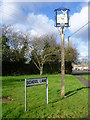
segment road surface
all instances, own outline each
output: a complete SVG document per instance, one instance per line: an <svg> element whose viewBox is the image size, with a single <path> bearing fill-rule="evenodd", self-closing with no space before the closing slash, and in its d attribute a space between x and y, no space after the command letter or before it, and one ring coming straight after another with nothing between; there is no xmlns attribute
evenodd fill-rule
<svg viewBox="0 0 90 120"><path fill-rule="evenodd" d="M73 75L86 74L90 74L90 71L86 71L78 70L73 70L72 73Z"/></svg>

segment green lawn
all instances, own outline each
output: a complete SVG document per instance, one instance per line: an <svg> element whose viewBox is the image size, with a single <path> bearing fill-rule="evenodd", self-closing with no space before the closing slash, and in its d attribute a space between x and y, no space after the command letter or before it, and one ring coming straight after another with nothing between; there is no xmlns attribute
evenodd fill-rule
<svg viewBox="0 0 90 120"><path fill-rule="evenodd" d="M62 98L60 94L61 92L61 75L44 75L48 77L48 84L49 90L48 88L49 96L49 102L47 106L46 101L46 87L45 85L41 85L27 88L27 112L25 113L25 91L25 86L24 81L25 83L25 78L41 77L38 75L32 75L30 76L14 76L2 77L2 97L10 97L14 100L13 101L3 102L2 105L2 114L3 118L83 118L87 116L88 116L88 89L79 81L75 77L71 75L67 75L65 76L66 94L66 98Z"/></svg>

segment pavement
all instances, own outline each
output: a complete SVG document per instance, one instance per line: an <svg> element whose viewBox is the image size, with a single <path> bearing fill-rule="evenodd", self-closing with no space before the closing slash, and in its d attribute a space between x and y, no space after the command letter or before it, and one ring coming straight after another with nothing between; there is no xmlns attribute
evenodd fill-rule
<svg viewBox="0 0 90 120"><path fill-rule="evenodd" d="M86 78L84 78L79 75L75 75L79 81L83 83L86 87L90 88L90 81L86 80L84 79Z"/></svg>
<svg viewBox="0 0 90 120"><path fill-rule="evenodd" d="M87 80L81 76L80 75L84 74L88 74L89 76L90 72L90 71L86 71L78 70L74 70L73 69L72 74L76 76L79 81L83 83L86 87L90 88L90 81L88 80Z"/></svg>

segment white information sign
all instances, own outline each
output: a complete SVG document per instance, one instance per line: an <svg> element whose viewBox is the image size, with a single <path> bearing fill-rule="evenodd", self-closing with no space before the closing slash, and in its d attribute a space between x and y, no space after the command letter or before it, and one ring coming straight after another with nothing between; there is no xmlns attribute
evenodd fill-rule
<svg viewBox="0 0 90 120"><path fill-rule="evenodd" d="M47 77L43 78L35 78L29 79L25 79L25 113L27 110L27 87L39 85L46 84L46 101L48 105L48 81Z"/></svg>

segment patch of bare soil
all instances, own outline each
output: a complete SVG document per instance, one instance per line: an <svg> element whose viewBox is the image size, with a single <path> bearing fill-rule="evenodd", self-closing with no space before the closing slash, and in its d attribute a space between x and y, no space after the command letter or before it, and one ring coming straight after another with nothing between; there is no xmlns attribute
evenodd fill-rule
<svg viewBox="0 0 90 120"><path fill-rule="evenodd" d="M5 98L0 98L0 102L4 102L13 101L13 99L9 97Z"/></svg>

